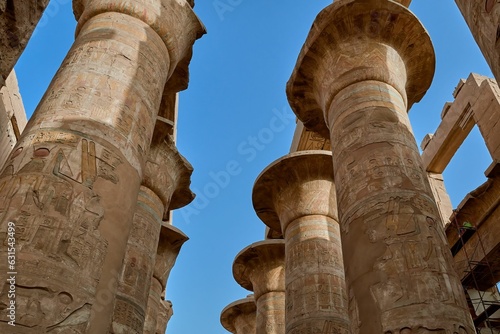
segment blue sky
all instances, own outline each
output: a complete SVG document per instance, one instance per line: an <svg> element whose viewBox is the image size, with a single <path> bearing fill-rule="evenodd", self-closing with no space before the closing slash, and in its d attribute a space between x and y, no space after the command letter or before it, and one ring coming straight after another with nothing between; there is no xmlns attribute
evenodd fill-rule
<svg viewBox="0 0 500 334"><path fill-rule="evenodd" d="M219 324L220 311L228 304L251 293L239 287L232 277L231 266L235 255L246 246L264 238L264 227L252 209L251 194L254 179L271 162L288 153L294 129L294 117L286 101L285 84L291 74L301 47L317 12L332 2L327 0L306 1L302 0L276 1L252 0L201 0L196 3L195 11L207 27L208 34L196 42L191 67L190 87L180 95L178 127L178 149L194 166L192 189L199 195L189 207L174 212L174 224L191 238L183 247L168 283L167 296L174 303L174 315L169 324L168 333L190 334L207 333L227 333ZM435 79L428 93L421 102L413 106L410 117L418 145L426 133L433 133L438 126L443 103L452 100L452 93L460 78L467 78L470 72L492 76L453 0L414 0L410 8L422 21L434 43L437 60ZM32 113L74 39L75 21L72 14L70 0L52 0L25 52L16 66L21 91L28 116ZM445 183L455 207L465 195L485 181L483 171L492 161L476 128L456 155L445 173Z"/></svg>

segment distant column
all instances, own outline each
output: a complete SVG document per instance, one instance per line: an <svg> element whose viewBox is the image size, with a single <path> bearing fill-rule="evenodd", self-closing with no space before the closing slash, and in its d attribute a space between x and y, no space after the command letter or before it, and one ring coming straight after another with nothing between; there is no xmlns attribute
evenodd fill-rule
<svg viewBox="0 0 500 334"><path fill-rule="evenodd" d="M169 141L164 141L150 149L145 171L145 176L140 190L132 228L126 249L124 263L118 280L117 297L115 304L112 325L112 333L142 333L146 314L146 308L148 300L155 262L163 216L166 209L174 209L171 205L172 201L176 203L176 208L186 205L195 197L189 189L190 177L193 168L178 152L173 143Z"/></svg>
<svg viewBox="0 0 500 334"><path fill-rule="evenodd" d="M286 246L285 276L286 288L286 334L303 333L308 330L314 333L349 333L348 307L337 208L335 186L333 180L332 153L324 151L301 151L287 155L271 164L260 174L255 183L253 191L253 204L256 212L260 219L273 230L283 233Z"/></svg>
<svg viewBox="0 0 500 334"><path fill-rule="evenodd" d="M254 296L256 303L256 334L285 334L285 288L284 275L285 245L283 240L264 240L252 244L241 251L236 257L233 264L233 275L236 281L244 288L254 292Z"/></svg>
<svg viewBox="0 0 500 334"><path fill-rule="evenodd" d="M20 273L16 278L17 325L31 333L59 332L88 333L106 333L110 330L118 279L124 257L157 113L165 86L178 64L188 62L194 41L204 32L203 27L187 2L180 0L129 1L125 0L87 0L80 16L75 41L0 174L0 241L7 242L9 221L15 225L17 258L15 270ZM0 311L0 332L10 332L5 309ZM0 285L0 303L7 305L7 285L3 279ZM8 272L5 261L0 261L0 272ZM7 259L7 247L2 247L0 257Z"/></svg>
<svg viewBox="0 0 500 334"><path fill-rule="evenodd" d="M155 265L153 275L151 279L151 288L149 294L147 306L145 323L143 333L148 334L163 333L172 314L172 304L168 301L164 300L166 293L167 280L182 246L188 239L186 235L176 227L166 224L162 224L158 246L156 253ZM167 318L162 318L162 314L166 314ZM157 328L163 329L157 333Z"/></svg>
<svg viewBox="0 0 500 334"><path fill-rule="evenodd" d="M319 13L299 57L298 62L287 86L287 95L294 111L306 126L330 139L341 226L343 254L349 295L352 332L365 334L432 333L438 331L454 333L474 333L474 328L460 281L453 268L453 260L445 239L438 212L411 128L407 113L409 107L422 98L431 83L435 64L433 48L429 36L416 17L404 7L388 0L338 0Z"/></svg>
<svg viewBox="0 0 500 334"><path fill-rule="evenodd" d="M221 314L221 318L220 319L221 323L225 329L234 334L256 334L256 306L254 297L252 296L238 300L225 307Z"/></svg>

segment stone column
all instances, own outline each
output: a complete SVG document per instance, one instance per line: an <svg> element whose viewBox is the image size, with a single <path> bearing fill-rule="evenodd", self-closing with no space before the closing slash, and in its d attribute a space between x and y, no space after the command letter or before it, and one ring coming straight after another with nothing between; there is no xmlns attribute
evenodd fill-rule
<svg viewBox="0 0 500 334"><path fill-rule="evenodd" d="M285 273L286 295L286 334L303 333L307 331L321 333L326 332L349 333L348 307L338 218L335 186L333 182L332 153L324 151L300 151L288 155L274 162L263 171L256 180L253 191L253 204L258 217L272 229L283 233L286 247Z"/></svg>
<svg viewBox="0 0 500 334"><path fill-rule="evenodd" d="M79 21L76 40L19 140L0 175L0 236L2 243L7 242L6 233L9 221L16 225L16 281L17 325L35 333L66 331L76 333L106 333L110 329L118 276L122 266L146 159L161 98L166 82L181 60L189 59L193 42L203 32L203 28L188 4L178 0L129 1L87 0ZM0 332L10 332L3 309L0 313ZM0 284L1 303L7 303L6 285L3 280ZM1 261L0 272L7 272L6 261ZM6 247L2 247L1 257L7 260Z"/></svg>
<svg viewBox="0 0 500 334"><path fill-rule="evenodd" d="M246 298L238 300L225 307L221 314L220 320L223 327L228 331L234 334L256 334L256 306L254 296L250 296Z"/></svg>
<svg viewBox="0 0 500 334"><path fill-rule="evenodd" d="M178 152L174 144L167 139L159 144L154 146L150 150L142 186L140 190L132 228L126 249L124 263L119 278L112 324L112 333L142 333L144 325L146 310L155 261L163 215L166 209L173 209L170 204L174 202L177 208L188 204L194 197L189 188L190 178L193 168Z"/></svg>
<svg viewBox="0 0 500 334"><path fill-rule="evenodd" d="M177 228L167 224L163 224L161 230L156 256L154 271L151 280L151 288L149 294L147 306L145 323L143 333L147 334L164 333L166 328L169 317L162 318L161 314L172 314L170 302L165 300L167 280L182 246L189 238ZM157 328L164 330L157 331Z"/></svg>
<svg viewBox="0 0 500 334"><path fill-rule="evenodd" d="M256 334L285 334L285 279L284 275L285 245L283 240L272 239L254 243L242 250L236 257L233 264L233 275L236 281L244 288L254 292L254 296L256 304Z"/></svg>
<svg viewBox="0 0 500 334"><path fill-rule="evenodd" d="M0 1L0 69L0 88L4 81L13 70L14 66L24 50L50 0L5 1Z"/></svg>
<svg viewBox="0 0 500 334"><path fill-rule="evenodd" d="M497 82L500 82L500 52L498 46L500 38L499 28L500 22L500 3L496 0L454 0L464 18L472 34L492 72Z"/></svg>
<svg viewBox="0 0 500 334"><path fill-rule="evenodd" d="M336 184L344 261L349 292L350 316L353 333L433 333L437 331L453 333L475 333L460 282L452 267L453 261L445 240L443 229L407 115L408 108L422 97L431 83L434 70L434 53L429 36L416 17L403 6L388 0L340 0L327 7L318 16L299 56L298 62L287 86L287 95L294 111L306 126L330 139L333 155L333 167Z"/></svg>

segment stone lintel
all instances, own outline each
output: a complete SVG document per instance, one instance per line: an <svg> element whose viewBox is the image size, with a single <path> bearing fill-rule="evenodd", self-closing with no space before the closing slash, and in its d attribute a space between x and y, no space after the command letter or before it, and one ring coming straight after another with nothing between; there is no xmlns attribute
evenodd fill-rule
<svg viewBox="0 0 500 334"><path fill-rule="evenodd" d="M166 224L162 224L157 251L156 260L153 276L155 278L160 282L164 291L166 287L166 282L169 276L170 272L174 265L177 257L183 244L189 239L181 230L171 225Z"/></svg>
<svg viewBox="0 0 500 334"><path fill-rule="evenodd" d="M333 179L332 154L327 151L318 150L314 151L301 151L289 154L277 160L268 166L258 177L254 185L252 197L254 209L261 220L268 226L279 233L283 233L290 222L300 217L310 215L325 215L337 220L336 195Z"/></svg>
<svg viewBox="0 0 500 334"><path fill-rule="evenodd" d="M500 114L500 99L498 86L494 80L477 74L471 73L466 81L462 79L459 84L460 88L454 93L455 99L453 103L447 102L445 106L446 110L443 114L442 121L434 134L430 137L426 137L422 157L425 169L429 172L441 174L449 163L476 123L493 158L500 157L500 136L498 136L498 128L497 121Z"/></svg>
<svg viewBox="0 0 500 334"><path fill-rule="evenodd" d="M381 0L339 0L325 8L317 17L302 49L291 77L287 84L287 95L292 109L306 127L317 132L325 138L330 138L324 114L328 110L333 97L344 88L356 82L370 80L382 81L395 87L407 101L408 109L422 98L430 85L434 74L435 62L434 52L429 35L420 22L407 8L393 1ZM394 67L394 63L405 64Z"/></svg>
<svg viewBox="0 0 500 334"><path fill-rule="evenodd" d="M181 74L179 78L185 76L181 73L187 73L187 65L191 59L192 51L192 46L196 40L206 33L206 29L193 10L189 2L185 0L159 0L145 1L123 0L114 1L108 0L76 0L73 6L74 12L78 21L78 25L76 31L76 36L89 19L102 13L109 12L115 12L125 14L138 19L149 25L162 39L168 49L170 60L170 67L169 78L179 65Z"/></svg>
<svg viewBox="0 0 500 334"><path fill-rule="evenodd" d="M269 292L284 292L285 288L284 275L285 271L284 267L285 257L285 245L284 240L275 239L256 242L245 248L235 257L232 268L234 277L237 283L246 289L254 292L256 301L261 296Z"/></svg>
<svg viewBox="0 0 500 334"><path fill-rule="evenodd" d="M238 327L242 327L242 325L249 329L253 328L253 333L255 333L255 327L256 307L255 300L253 296L242 299L240 299L226 306L221 313L220 320L223 327L230 332L236 334L250 334L250 331L242 331L238 331ZM244 324L239 324L241 322Z"/></svg>
<svg viewBox="0 0 500 334"><path fill-rule="evenodd" d="M151 147L149 153L142 184L155 192L160 198L165 206L165 212L182 207L190 203L194 198L194 194L190 191L191 176L193 169L189 162L180 154L168 135L163 141Z"/></svg>

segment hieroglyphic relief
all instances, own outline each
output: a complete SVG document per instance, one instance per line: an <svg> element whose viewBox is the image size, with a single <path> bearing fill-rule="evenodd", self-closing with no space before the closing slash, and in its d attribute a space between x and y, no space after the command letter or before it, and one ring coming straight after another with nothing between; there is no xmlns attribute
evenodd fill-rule
<svg viewBox="0 0 500 334"><path fill-rule="evenodd" d="M19 325L52 333L60 333L66 325L75 333L83 333L89 316L91 306L107 249L107 242L101 235L99 227L106 214L98 196L93 190L94 182L103 175L98 170L107 169L110 176L121 160L113 154L103 154L107 150L92 141L80 137L70 132L58 131L40 131L23 139L12 154L0 177L0 219L2 223L0 230L2 245L6 242L6 221L16 222L17 234L18 264L19 268L17 298L19 314L26 314L19 319ZM0 288L5 292L6 285L2 281Z"/></svg>

